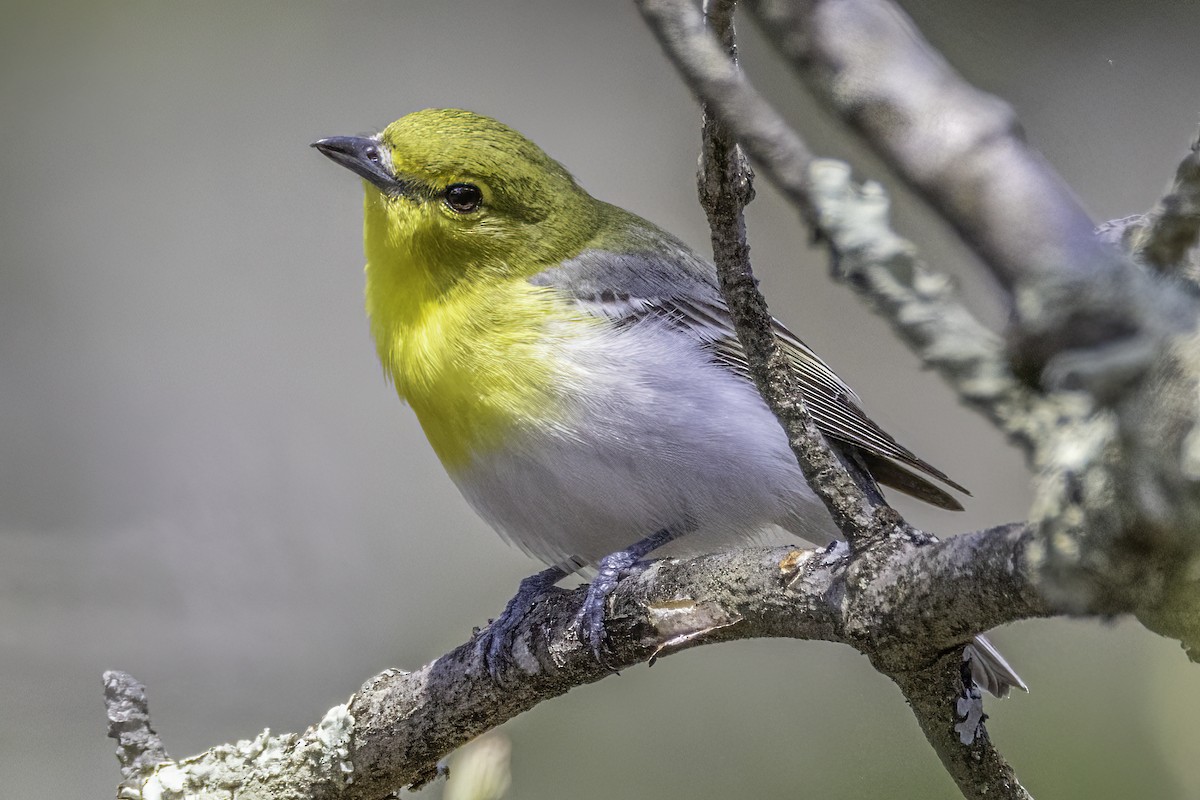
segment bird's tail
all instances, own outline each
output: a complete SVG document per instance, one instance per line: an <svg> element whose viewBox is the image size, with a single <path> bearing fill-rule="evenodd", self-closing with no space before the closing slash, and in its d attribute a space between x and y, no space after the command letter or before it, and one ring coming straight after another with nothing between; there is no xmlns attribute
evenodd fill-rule
<svg viewBox="0 0 1200 800"><path fill-rule="evenodd" d="M970 662L972 677L975 683L997 697L1002 698L1007 696L1012 686L1028 692L1028 687L991 642L984 635L978 635L964 650L963 659Z"/></svg>

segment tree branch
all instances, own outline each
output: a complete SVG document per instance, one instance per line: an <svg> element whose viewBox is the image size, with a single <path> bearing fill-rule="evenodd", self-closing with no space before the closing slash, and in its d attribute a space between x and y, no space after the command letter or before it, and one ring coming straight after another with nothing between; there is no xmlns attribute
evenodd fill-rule
<svg viewBox="0 0 1200 800"><path fill-rule="evenodd" d="M808 482L824 502L854 551L873 546L888 551L891 564L907 564L915 553L911 543L925 536L910 527L875 493L873 497L863 489L872 485L868 476L858 484L826 443L807 411L791 365L776 343L771 318L752 273L742 211L753 195L748 164L723 124L706 106L699 182L701 203L708 217L720 284L758 389L784 428ZM1029 798L1008 765L992 745L983 724L982 697L962 659L945 654L935 666L912 671L910 658L894 659L894 647L904 651L931 639L893 619L880 628L876 615L891 616L886 604L871 604L873 618L847 627L885 638L868 644L874 666L898 684L931 744L967 797ZM732 0L705 3L706 16L714 34L736 68ZM916 558L922 565L904 582L912 594L923 594L929 587L924 558ZM927 617L952 626L958 614L941 615L931 606ZM669 50L682 52L684 44L664 41ZM850 571L872 569L853 562ZM811 200L807 186L799 189ZM960 631L968 636L980 629ZM665 17L650 17L660 24ZM879 647L884 640L895 645Z"/></svg>
<svg viewBox="0 0 1200 800"><path fill-rule="evenodd" d="M1196 246L1200 235L1200 134L1198 134L1176 171L1173 181L1166 193L1149 212L1107 221L1097 227L1096 234L1102 241L1115 246L1138 261L1166 274L1174 275L1200 286L1200 249Z"/></svg>
<svg viewBox="0 0 1200 800"><path fill-rule="evenodd" d="M1037 405L1041 400L1013 377L1002 343L955 298L949 279L930 270L916 255L913 247L888 227L888 200L876 183L859 188L850 180L849 169L832 160L816 159L801 138L759 94L726 56L694 7L685 0L646 0L638 5L669 57L698 98L719 117L772 182L795 205L823 243L829 247L836 273L847 279L880 311L927 365L937 370L972 405L1029 450L1045 423L1058 419L1062 409Z"/></svg>
<svg viewBox="0 0 1200 800"><path fill-rule="evenodd" d="M815 95L866 138L904 180L931 203L1014 294L1021 338L1016 352L1032 381L1056 354L1090 346L1136 346L1136 338L1161 331L1158 321L1179 306L1149 289L1149 282L1125 259L1093 238L1093 225L1072 194L1043 158L1026 144L1009 105L967 84L923 39L905 14L887 0L751 0L748 5L765 33Z"/></svg>
<svg viewBox="0 0 1200 800"><path fill-rule="evenodd" d="M1187 463L1161 454L1193 452L1186 432L1200 415L1200 372L1191 338L1197 315L1195 298L1132 267L1120 253L1092 235L1092 226L1051 169L1021 141L1003 104L965 84L927 47L900 11L882 0L823 0L751 3L766 31L818 95L854 126L917 187L1016 290L1017 317L1010 332L1007 358L1025 378L1051 390L1039 396L1020 389L994 340L979 326L956 304L939 303L922 310L919 293L888 286L886 266L897 250L883 225L838 225L836 194L818 199L813 174L831 175L739 74L686 0L642 0L643 12L696 95L711 104L755 160L835 248L872 265L851 274L872 277L871 297L911 343L964 356L943 361L938 368L964 396L1028 448L1033 466L1043 474L1033 515L1045 545L1035 553L1057 601L1077 611L1108 613L1162 604L1164 586L1182 584L1153 574L1178 569L1200 550L1200 485ZM900 258L891 273L916 288L924 276ZM933 321L923 332L911 324L924 310ZM1130 547L1159 556L1128 559ZM935 331L939 338L921 345L918 335ZM956 344L957 331L972 337ZM1106 408L1120 410L1114 421Z"/></svg>
<svg viewBox="0 0 1200 800"><path fill-rule="evenodd" d="M1017 567L1032 538L1019 527L969 535L921 546L909 559L896 559L878 547L853 558L844 544L818 551L793 548L750 548L686 560L665 559L622 581L615 592L608 621L613 665L624 669L698 645L766 636L848 643L897 674L922 670L946 657L958 663L962 646L979 627L1049 614L1028 572ZM587 591L585 587L552 595L523 621L513 646L517 664L504 677L502 690L490 677L473 639L414 672L387 671L371 679L345 704L330 710L322 721L302 734L260 735L255 739L218 747L190 758L170 762L161 748L139 762L137 780L128 783L121 798L149 800L155 790L168 800L220 787L244 800L323 798L374 800L404 786L418 786L437 776L439 761L462 744L541 702L611 675L579 641L572 625Z"/></svg>
<svg viewBox="0 0 1200 800"><path fill-rule="evenodd" d="M879 315L883 316L907 345L956 390L963 401L986 417L1031 456L1046 428L1058 423L1065 411L1056 399L1037 394L1017 380L1010 367L1001 338L983 325L958 299L951 279L931 269L919 256L915 247L889 227L890 202L882 187L872 181L859 186L852 180L850 167L841 161L816 159L809 168L809 190L817 215L816 229L829 247L836 275L848 281Z"/></svg>
<svg viewBox="0 0 1200 800"><path fill-rule="evenodd" d="M938 754L943 765L967 798L1031 800L1031 796L1019 782L1011 767L992 744L983 724L981 691L971 683L966 665L952 654L945 654L934 663L922 669L907 673L900 673L893 677L912 707L922 730Z"/></svg>

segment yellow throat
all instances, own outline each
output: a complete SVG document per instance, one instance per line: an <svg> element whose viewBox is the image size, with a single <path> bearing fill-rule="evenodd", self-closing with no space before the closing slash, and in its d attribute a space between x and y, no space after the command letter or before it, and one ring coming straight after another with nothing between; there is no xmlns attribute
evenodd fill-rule
<svg viewBox="0 0 1200 800"><path fill-rule="evenodd" d="M412 208L398 207L370 189L365 200L366 307L380 360L401 398L411 405L438 457L449 470L468 464L472 455L501 447L523 424L550 425L563 412L563 376L557 364L564 342L545 335L552 327L559 338L594 329L595 320L586 320L550 289L531 285L523 275L484 269L481 275L447 260Z"/></svg>
<svg viewBox="0 0 1200 800"><path fill-rule="evenodd" d="M405 116L374 137L333 137L318 143L323 152L365 179L366 305L380 360L400 395L413 407L436 453L450 470L467 464L473 454L500 447L522 426L544 428L562 421L582 381L572 360L572 347L604 327L604 322L583 312L552 288L531 284L530 277L577 255L586 248L607 247L613 221L629 215L588 196L563 167L517 132L486 117L455 109L430 109Z"/></svg>

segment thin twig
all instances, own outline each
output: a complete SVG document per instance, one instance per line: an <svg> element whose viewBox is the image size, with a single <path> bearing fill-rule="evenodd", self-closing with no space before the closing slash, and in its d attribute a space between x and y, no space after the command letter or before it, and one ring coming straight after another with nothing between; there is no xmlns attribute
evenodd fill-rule
<svg viewBox="0 0 1200 800"><path fill-rule="evenodd" d="M814 157L803 140L753 87L725 52L705 23L703 14L684 0L638 0L639 9L684 80L697 98L727 126L740 146L758 163L769 165L769 176L787 198L808 218L816 218L807 184L809 167Z"/></svg>
<svg viewBox="0 0 1200 800"><path fill-rule="evenodd" d="M853 547L892 532L901 521L899 515L879 500L877 492L870 496L854 479L826 441L804 405L800 384L787 355L778 345L772 327L772 319L751 268L742 208L753 198L752 179L745 158L719 118L705 106L702 151L698 179L700 200L708 219L721 292L727 304L738 338L746 352L749 371L764 399L782 425L809 484L825 504L838 528ZM736 50L733 28L734 0L716 0L705 5L705 14L717 39L721 41L731 64L735 64ZM869 478L864 476L864 485L874 490Z"/></svg>

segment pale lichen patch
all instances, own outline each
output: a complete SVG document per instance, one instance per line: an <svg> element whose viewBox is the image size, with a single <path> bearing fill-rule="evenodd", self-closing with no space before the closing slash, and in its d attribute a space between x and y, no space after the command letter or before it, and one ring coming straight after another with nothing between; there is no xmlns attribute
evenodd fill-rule
<svg viewBox="0 0 1200 800"><path fill-rule="evenodd" d="M184 797L185 786L187 781L185 773L174 764L169 763L159 766L145 783L141 795L144 800L179 800Z"/></svg>

